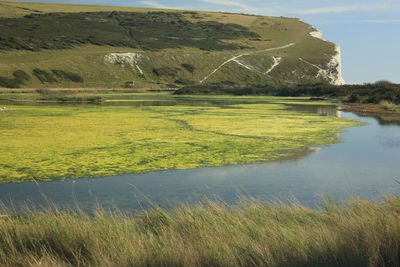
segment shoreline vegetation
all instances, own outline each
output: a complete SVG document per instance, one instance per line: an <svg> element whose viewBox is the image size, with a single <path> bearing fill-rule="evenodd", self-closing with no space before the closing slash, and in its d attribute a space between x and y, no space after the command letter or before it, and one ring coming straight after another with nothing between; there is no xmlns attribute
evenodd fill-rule
<svg viewBox="0 0 400 267"><path fill-rule="evenodd" d="M372 84L346 85L338 86L320 83L318 84L311 84L283 86L262 85L250 87L239 87L229 82L203 85L191 85L180 88L167 88L153 89L139 88L135 89L123 88L41 88L37 89L33 88L0 88L0 100L7 100L11 102L32 102L81 103L102 104L106 99L105 94L139 94L170 93L176 96L188 96L192 95L215 96L221 95L230 96L263 96L294 97L309 98L309 100L338 101L342 103L343 110L353 112L395 115L400 114L400 84L396 84L385 81L380 81Z"/></svg>
<svg viewBox="0 0 400 267"><path fill-rule="evenodd" d="M400 84L396 84L386 81L379 81L375 83L371 83L352 85L332 85L323 83L311 84L283 85L263 85L251 87L238 87L234 84L228 82L216 84L187 86L176 91L175 94L212 94L226 94L242 96L247 95L265 95L283 97L301 97L322 98L338 100L348 103L369 104L380 104L386 111L400 111L399 107L400 103Z"/></svg>
<svg viewBox="0 0 400 267"><path fill-rule="evenodd" d="M400 258L400 197L388 197L380 202L370 202L360 199L355 199L342 206L327 198L323 199L320 210L313 210L297 204L271 203L263 203L252 200L243 200L241 204L230 206L226 204L206 201L195 206L184 206L168 211L155 207L136 215L128 215L118 211L109 212L99 209L92 216L79 211L62 212L53 207L40 211L27 208L26 214L18 216L6 215L0 217L0 264L4 266L389 266L399 266Z"/></svg>
<svg viewBox="0 0 400 267"><path fill-rule="evenodd" d="M154 93L154 91L135 91L117 90L111 91L98 89L96 93L92 91L83 90L79 92L63 91L55 91L52 94L40 97L37 94L35 98L31 95L36 93L36 90L30 90L23 93L19 92L16 94L26 94L26 96L13 97L9 94L15 94L15 92L6 92L11 97L2 99L0 92L0 100L8 101L8 104L35 103L40 103L44 104L48 103L73 104L96 104L101 105L107 102L107 98L97 95L106 93L111 94ZM379 103L363 103L341 102L339 105L343 111L354 112L360 114L381 114L395 116L400 115L400 106L386 101L382 101ZM333 101L334 104L336 100L332 99L310 97L309 101ZM170 92L170 90L161 90L157 92Z"/></svg>

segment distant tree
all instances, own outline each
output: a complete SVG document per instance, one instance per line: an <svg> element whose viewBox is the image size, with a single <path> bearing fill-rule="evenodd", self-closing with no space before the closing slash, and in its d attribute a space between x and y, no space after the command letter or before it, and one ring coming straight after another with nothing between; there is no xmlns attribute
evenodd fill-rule
<svg viewBox="0 0 400 267"><path fill-rule="evenodd" d="M350 97L348 101L352 103L360 102L361 99L360 98L359 94L355 93L353 93Z"/></svg>
<svg viewBox="0 0 400 267"><path fill-rule="evenodd" d="M25 81L29 81L31 78L31 76L29 74L22 70L18 70L14 72L13 75L15 78L16 79L21 82Z"/></svg>
<svg viewBox="0 0 400 267"><path fill-rule="evenodd" d="M33 69L32 73L42 84L49 83L58 82L58 81L54 76L53 74L48 72L44 70L38 69L40 68L36 68L34 69Z"/></svg>

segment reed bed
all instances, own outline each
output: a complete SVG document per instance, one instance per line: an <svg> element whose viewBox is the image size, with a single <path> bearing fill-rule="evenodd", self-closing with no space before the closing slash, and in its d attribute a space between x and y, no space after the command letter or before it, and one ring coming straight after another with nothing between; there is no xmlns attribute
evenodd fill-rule
<svg viewBox="0 0 400 267"><path fill-rule="evenodd" d="M128 215L119 211L109 212L99 209L92 216L80 211L65 212L53 207L42 211L26 211L22 216L3 216L0 220L0 265L7 266L400 266L400 197L389 197L380 202L370 202L360 199L351 200L345 205L339 205L327 199L322 201L321 209L315 210L296 204L276 204L246 201L234 206L230 206L223 203L207 202L194 206L184 206L167 211L157 207L135 215Z"/></svg>

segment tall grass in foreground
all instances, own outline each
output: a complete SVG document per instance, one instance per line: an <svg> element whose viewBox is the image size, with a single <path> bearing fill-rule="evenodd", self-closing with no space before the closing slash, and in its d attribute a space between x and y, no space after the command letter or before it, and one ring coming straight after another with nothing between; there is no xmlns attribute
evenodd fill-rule
<svg viewBox="0 0 400 267"><path fill-rule="evenodd" d="M400 266L400 197L392 197L378 203L373 203L362 200L352 200L347 206L343 207L329 201L324 201L322 210L312 210L299 205L268 204L252 201L245 202L237 206L230 206L208 202L197 206L183 207L167 212L157 208L139 215L130 216L119 213L109 213L99 210L92 217L80 212L63 213L56 210L44 212L35 212L19 217L3 217L0 221L0 265L9 266L167 266Z"/></svg>

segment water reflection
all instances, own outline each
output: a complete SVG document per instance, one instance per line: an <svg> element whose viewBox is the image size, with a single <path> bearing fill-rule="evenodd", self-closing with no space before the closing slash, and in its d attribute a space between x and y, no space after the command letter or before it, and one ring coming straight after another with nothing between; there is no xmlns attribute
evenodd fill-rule
<svg viewBox="0 0 400 267"><path fill-rule="evenodd" d="M393 114L387 113L389 114L373 113L358 112L354 112L352 113L356 114L361 117L371 117L375 118L380 125L385 126L400 126L400 115L398 114Z"/></svg>
<svg viewBox="0 0 400 267"><path fill-rule="evenodd" d="M300 112L304 112L317 114L323 116L342 117L342 111L338 109L336 105L309 105L311 104L302 105L290 104L290 109L294 111Z"/></svg>

